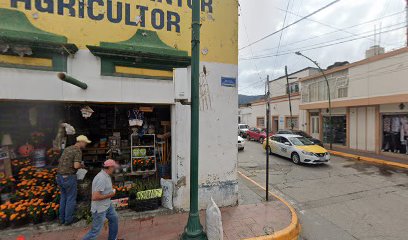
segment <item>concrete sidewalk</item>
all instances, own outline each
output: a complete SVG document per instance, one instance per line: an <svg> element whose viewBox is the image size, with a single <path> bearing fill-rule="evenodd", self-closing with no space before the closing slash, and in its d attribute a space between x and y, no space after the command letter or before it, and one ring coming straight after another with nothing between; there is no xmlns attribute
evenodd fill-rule
<svg viewBox="0 0 408 240"><path fill-rule="evenodd" d="M330 153L334 155L342 157L356 160L369 162L372 163L386 165L396 167L404 168L408 168L408 155L402 155L401 154L402 158L392 157L394 156L382 155L378 155L378 154L359 151L358 150L346 149L334 148L334 150L329 150Z"/></svg>
<svg viewBox="0 0 408 240"><path fill-rule="evenodd" d="M257 184L244 175L240 175L240 201L241 205L234 207L221 208L223 222L224 236L224 240L253 239L284 239L293 240L298 238L300 228L296 214L291 206L282 199L271 195L271 202L263 202L259 195L262 191ZM178 240L187 222L188 217L187 213L174 214L158 216L153 216L137 219L129 217L125 218L121 218L120 224L119 237L128 240ZM24 234L26 240L60 240L63 235L63 240L80 240L90 228L85 226L68 228L63 227L46 231L35 230L27 231L19 234ZM14 235L8 237L6 231L1 238L5 240L16 240L18 233L14 231ZM107 228L104 229L99 239L107 239ZM201 223L205 226L205 212L201 211Z"/></svg>

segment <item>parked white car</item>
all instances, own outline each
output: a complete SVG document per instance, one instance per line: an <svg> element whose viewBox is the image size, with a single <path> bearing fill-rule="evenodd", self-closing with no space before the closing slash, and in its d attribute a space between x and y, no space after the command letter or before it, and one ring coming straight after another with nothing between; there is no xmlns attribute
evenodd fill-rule
<svg viewBox="0 0 408 240"><path fill-rule="evenodd" d="M245 144L245 139L239 136L238 137L238 141L237 146L239 151L240 151L244 150Z"/></svg>
<svg viewBox="0 0 408 240"><path fill-rule="evenodd" d="M330 153L324 148L314 143L310 140L304 137L299 135L283 134L278 134L271 137L269 143L269 153L277 154L284 157L289 158L296 164L302 163L315 164L321 164L329 162L330 158ZM265 140L263 146L266 151L266 142Z"/></svg>
<svg viewBox="0 0 408 240"><path fill-rule="evenodd" d="M242 137L246 137L247 135L247 131L249 130L249 126L246 124L238 124L238 135Z"/></svg>

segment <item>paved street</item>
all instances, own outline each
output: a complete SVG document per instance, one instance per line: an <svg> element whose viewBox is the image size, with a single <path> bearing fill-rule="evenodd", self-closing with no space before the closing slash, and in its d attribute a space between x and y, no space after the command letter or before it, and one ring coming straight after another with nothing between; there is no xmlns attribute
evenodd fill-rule
<svg viewBox="0 0 408 240"><path fill-rule="evenodd" d="M346 240L351 239L388 240L406 240L408 233L408 170L378 166L332 156L332 161L326 165L319 166L295 165L291 161L275 156L271 156L270 177L271 190L291 202L298 212L302 226L302 240ZM239 153L239 170L261 184L265 185L265 154L262 150L261 144L253 142L247 142L245 150Z"/></svg>

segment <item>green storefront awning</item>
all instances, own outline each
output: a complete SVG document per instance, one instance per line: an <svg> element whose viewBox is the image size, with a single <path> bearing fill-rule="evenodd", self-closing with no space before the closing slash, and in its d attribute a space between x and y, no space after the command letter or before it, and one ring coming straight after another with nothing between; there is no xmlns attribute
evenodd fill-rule
<svg viewBox="0 0 408 240"><path fill-rule="evenodd" d="M0 44L21 45L30 47L40 50L58 52L65 54L75 54L78 50L77 46L73 44L69 44L66 37L41 30L32 25L24 13L16 10L0 8Z"/></svg>
<svg viewBox="0 0 408 240"><path fill-rule="evenodd" d="M101 42L99 46L87 46L90 51L96 56L100 57L103 59L110 59L118 65L144 67L152 69L171 69L179 67L186 67L190 65L191 58L188 56L188 52L179 50L167 45L158 37L157 32L139 29L129 40L115 43L105 42Z"/></svg>

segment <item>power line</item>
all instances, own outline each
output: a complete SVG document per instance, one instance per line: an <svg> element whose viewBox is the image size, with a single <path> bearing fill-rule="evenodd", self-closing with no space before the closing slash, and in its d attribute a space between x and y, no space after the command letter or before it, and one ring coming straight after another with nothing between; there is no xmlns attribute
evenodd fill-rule
<svg viewBox="0 0 408 240"><path fill-rule="evenodd" d="M283 22L283 26L281 27L285 27L285 25L288 13L292 11L293 10L288 11L289 7L290 1L288 1L288 6L286 7L284 20ZM283 34L286 31L281 31L278 45L276 53L277 54L279 53L281 44L281 41ZM273 67L274 73L273 71L272 75L275 80L276 72L277 66L276 68L278 58L275 58L274 65L273 63ZM299 12L301 8L301 4L299 1L299 6L297 11L299 14ZM295 1L293 0L291 9L293 9ZM279 87L285 88L287 86L285 85ZM291 29L287 29L286 33L288 33L290 30ZM297 57L297 63L299 63L299 59ZM252 88L254 88L253 86Z"/></svg>
<svg viewBox="0 0 408 240"><path fill-rule="evenodd" d="M281 45L277 47L269 48L269 51L270 50L279 48L282 46L289 46L312 39L320 37L326 35L334 33L351 28L353 28L373 22L379 21L380 20L398 15L402 13L405 13L405 11L400 11L384 16L385 14L382 17L370 20L353 25L346 27L342 28L338 28L338 30L326 33L309 38L294 42L285 45ZM239 90L241 92L250 92L250 95L254 93L248 89L251 88L257 88L257 86L262 86L264 82L259 82L257 83L253 83L244 88ZM291 54L293 53L291 52L286 51L286 52L279 54L272 55L266 56L265 57L281 56ZM318 47L319 48L327 47L330 45L335 45L343 43L343 42L337 42L333 44L326 44L322 46ZM356 38L345 41L344 42L346 42L358 40L364 38L364 36L361 38ZM384 33L394 31L399 29L401 28L396 28L398 29L393 29L389 31L385 31L381 33ZM317 44L311 45L313 46L320 45L324 43L319 43L321 44ZM286 88L286 86L283 86L278 89L281 89ZM340 40L340 39L336 39L332 41L332 42ZM304 51L308 51L312 49L305 49L307 50L301 50ZM365 37L366 38L373 35L371 34ZM239 59L242 60L249 60L247 59ZM352 33L356 36L358 34ZM311 46L306 46L310 48ZM345 39L346 38L341 38L341 39ZM311 48L314 49L318 49L316 48ZM288 11L291 12L292 14L292 11ZM298 14L295 15L299 16ZM401 41L397 42L400 43ZM387 26L390 27L392 26ZM359 33L362 34L364 33ZM349 38L351 37L346 37ZM396 41L395 44L397 43ZM264 57L263 55L262 58ZM256 57L254 58L257 59Z"/></svg>
<svg viewBox="0 0 408 240"><path fill-rule="evenodd" d="M278 46L276 54L278 54L281 43L283 32L283 30L280 35L279 42L278 41ZM264 81L265 80L261 79L261 76L259 76L259 70L258 70L256 65L255 64L258 75L260 80L256 82L260 83L258 84L262 83L263 85ZM282 27L285 27L286 20L287 16L287 12L286 11L284 18ZM291 0L289 0L287 6L286 5L286 10L288 10L290 5ZM249 37L247 32L245 23L243 23L244 25L247 36L248 41L249 43ZM250 50L252 57L254 56L252 47L250 47ZM273 65L275 68L276 62L276 58Z"/></svg>
<svg viewBox="0 0 408 240"><path fill-rule="evenodd" d="M390 17L398 15L404 13L405 15L405 11L400 11L383 17L374 19L364 22L346 27L342 28L342 30L354 28L359 26L374 22ZM285 45L280 46L282 47L285 47L295 45L299 43L300 43L317 38L334 33L341 31L339 30L335 30L337 31L333 31L325 33L308 38L292 42ZM266 52L264 51L276 49L278 47L274 47L272 48L268 48L258 51Z"/></svg>
<svg viewBox="0 0 408 240"><path fill-rule="evenodd" d="M368 35L367 35L356 38L351 39L343 41L337 42L330 44L324 44L320 46L309 48L301 49L303 48L298 48L299 51L307 51L324 48L340 44L354 41L359 40L371 35L372 34ZM278 56L282 56L292 54L293 54L298 50L290 50L288 51L283 53L272 55L259 56L257 57L251 58L254 59L261 59L273 57ZM394 31L405 28L407 27L405 26L401 27L400 27L385 31L380 32L382 35L382 33L386 33ZM248 58L242 58L239 60L251 60ZM336 41L339 39L335 40Z"/></svg>
<svg viewBox="0 0 408 240"><path fill-rule="evenodd" d="M285 12L284 18L282 26L283 29L285 27L286 21L290 3L291 1L289 0L287 5L286 8L287 12ZM282 38L284 31L281 31L280 34L278 45L277 49L276 54L279 54ZM275 69L277 60L277 58L275 58L273 65L273 69ZM269 89L268 90L269 92Z"/></svg>
<svg viewBox="0 0 408 240"><path fill-rule="evenodd" d="M336 0L332 2L317 10L307 15L292 23L270 34L269 34L262 38L245 46L238 50L242 50L247 48L268 38L290 27L298 23L319 12L323 10L340 1L341 0Z"/></svg>
<svg viewBox="0 0 408 240"><path fill-rule="evenodd" d="M316 20L309 18L306 19L306 20L317 23L324 26L334 29L338 31L341 31L347 33L351 35L356 35L352 32L346 31L347 30L336 27L333 26ZM285 9L277 8L279 10L284 11L295 16L302 17L300 18L304 17L300 15L293 12L284 10ZM374 42L374 40L370 38L366 38Z"/></svg>
<svg viewBox="0 0 408 240"><path fill-rule="evenodd" d="M323 44L332 43L341 40L348 39L351 37L341 37L343 38L339 38L326 42L322 42L309 45L301 47L288 50L286 52L290 51L294 51L303 49L304 48L308 48L321 45ZM386 29L397 26L403 24L405 24L405 22L401 22L401 23L394 24L384 27ZM356 34L356 36L362 36L360 35L371 33L372 35L372 31L370 30L371 31L367 31ZM263 54L265 55L258 55L254 57L259 57L270 56L267 54ZM361 37L364 38L364 36ZM253 55L252 56L253 58Z"/></svg>
<svg viewBox="0 0 408 240"><path fill-rule="evenodd" d="M263 81L260 75L259 70L259 69L256 62L254 60L253 63L257 72L258 76L260 81ZM245 22L246 21L241 21L243 22L244 30L246 34L247 38L248 43L249 41L249 36ZM243 18L243 16L241 6L239 2L238 3L239 9L241 18ZM251 54L252 58L254 56L252 46L250 49Z"/></svg>

